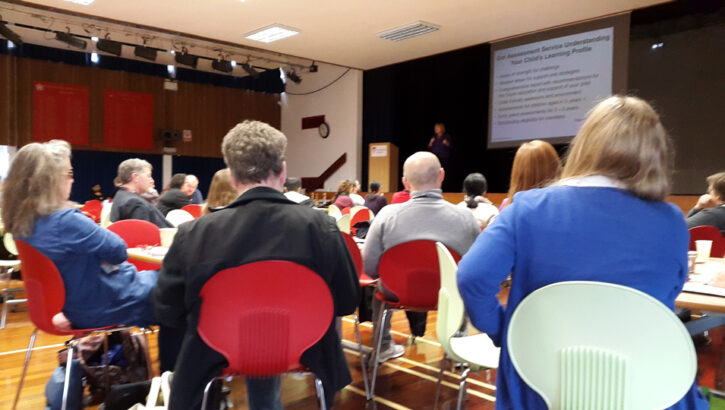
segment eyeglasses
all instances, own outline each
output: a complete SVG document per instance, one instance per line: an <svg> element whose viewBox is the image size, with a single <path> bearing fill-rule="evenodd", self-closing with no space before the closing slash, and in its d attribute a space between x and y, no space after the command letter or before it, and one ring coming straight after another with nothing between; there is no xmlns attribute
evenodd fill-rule
<svg viewBox="0 0 725 410"><path fill-rule="evenodd" d="M65 175L69 177L73 177L74 175L74 171L71 167L71 169L65 172Z"/></svg>

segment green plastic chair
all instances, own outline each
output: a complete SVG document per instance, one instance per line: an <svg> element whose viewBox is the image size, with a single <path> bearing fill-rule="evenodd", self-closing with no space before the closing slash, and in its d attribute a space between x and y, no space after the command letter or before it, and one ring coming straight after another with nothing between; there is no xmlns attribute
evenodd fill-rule
<svg viewBox="0 0 725 410"><path fill-rule="evenodd" d="M541 396L550 409L661 409L670 407L681 399L692 386L697 368L696 354L688 331L672 311L656 299L633 288L602 282L573 281L552 284L534 291L521 302L512 315L508 329L507 344L509 354L514 367L524 382Z"/></svg>
<svg viewBox="0 0 725 410"><path fill-rule="evenodd" d="M454 361L464 363L465 368L461 376L457 408L460 410L464 400L468 373L472 370L493 369L498 368L500 350L486 334L480 334L469 336L456 336L465 319L465 308L457 287L457 266L455 261L446 246L439 242L436 242L441 278L441 285L438 296L438 308L436 330L438 340L445 353L444 357L441 363L436 391L434 408L437 406L442 378L447 358Z"/></svg>
<svg viewBox="0 0 725 410"><path fill-rule="evenodd" d="M335 205L334 204L330 204L327 209L328 215L336 219L334 220L339 220L342 216L341 210Z"/></svg>
<svg viewBox="0 0 725 410"><path fill-rule="evenodd" d="M340 217L337 221L337 225L339 229L341 232L350 233L350 225L351 219L350 214L345 214Z"/></svg>

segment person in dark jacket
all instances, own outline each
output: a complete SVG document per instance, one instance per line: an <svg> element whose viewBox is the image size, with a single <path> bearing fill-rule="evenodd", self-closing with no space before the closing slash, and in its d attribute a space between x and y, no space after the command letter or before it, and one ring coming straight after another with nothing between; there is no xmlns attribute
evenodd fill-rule
<svg viewBox="0 0 725 410"><path fill-rule="evenodd" d="M387 205L387 201L384 195L380 194L381 183L374 181L370 183L370 193L365 196L364 202L364 206L371 210L376 216L383 207Z"/></svg>
<svg viewBox="0 0 725 410"><path fill-rule="evenodd" d="M180 209L184 206L191 204L191 198L187 193L189 190L189 186L186 182L187 175L182 173L178 173L173 175L169 184L169 189L160 196L157 207L165 217L171 210ZM193 193L192 189L189 193ZM184 191L185 188L187 192Z"/></svg>
<svg viewBox="0 0 725 410"><path fill-rule="evenodd" d="M174 226L167 221L162 213L139 195L154 187L154 181L151 173L152 169L151 164L144 160L137 158L132 158L124 161L119 166L117 179L120 185L114 197L110 217L112 222L129 219L136 219L145 220L155 224L161 228L169 228Z"/></svg>
<svg viewBox="0 0 725 410"><path fill-rule="evenodd" d="M688 228L707 225L716 227L725 236L725 172L720 172L707 177L708 189L707 193L701 196L694 208L690 210L687 216L687 224Z"/></svg>
<svg viewBox="0 0 725 410"><path fill-rule="evenodd" d="M224 159L230 170L232 183L241 196L225 208L180 226L173 243L165 258L154 293L155 311L162 326L186 330L174 370L170 410L200 408L204 385L228 365L225 358L202 341L197 332L201 300L199 293L206 281L221 270L257 261L283 259L303 265L321 276L328 285L335 302L335 316L353 313L358 303L360 290L354 264L333 219L323 213L288 200L281 192L286 176L286 165L283 159L287 137L267 124L255 121L246 121L234 127L224 138L222 148ZM303 353L300 361L320 378L325 389L327 404L332 405L335 393L352 381L333 321L322 339ZM247 379L247 393L251 409L281 409L279 377L268 379Z"/></svg>

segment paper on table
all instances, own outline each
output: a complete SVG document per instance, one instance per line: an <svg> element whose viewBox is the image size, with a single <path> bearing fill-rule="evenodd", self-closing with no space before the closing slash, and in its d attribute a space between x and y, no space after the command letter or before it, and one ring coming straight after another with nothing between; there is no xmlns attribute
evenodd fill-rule
<svg viewBox="0 0 725 410"><path fill-rule="evenodd" d="M683 291L697 293L706 294L725 297L725 288L708 285L701 283L687 282L684 284Z"/></svg>

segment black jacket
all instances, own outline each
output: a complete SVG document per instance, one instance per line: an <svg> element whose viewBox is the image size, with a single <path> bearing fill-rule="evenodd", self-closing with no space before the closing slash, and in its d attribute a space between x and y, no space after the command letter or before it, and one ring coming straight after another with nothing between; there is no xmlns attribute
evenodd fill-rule
<svg viewBox="0 0 725 410"><path fill-rule="evenodd" d="M713 226L719 230L725 236L725 205L718 205L711 208L699 210L691 209L688 214L686 222L687 222L688 229L698 226L708 225Z"/></svg>
<svg viewBox="0 0 725 410"><path fill-rule="evenodd" d="M164 216L168 214L169 211L176 209L180 209L184 206L191 204L191 198L178 188L172 188L163 193L159 198L159 202L157 208L161 211Z"/></svg>
<svg viewBox="0 0 725 410"><path fill-rule="evenodd" d="M166 220L164 216L159 210L137 194L128 191L124 188L120 187L114 196L110 217L110 221L115 222L121 220L134 219L146 220L156 225L160 228L170 228L174 226Z"/></svg>
<svg viewBox="0 0 725 410"><path fill-rule="evenodd" d="M224 357L206 345L196 331L201 302L199 292L208 279L221 270L256 261L279 259L298 263L309 268L321 276L329 286L334 300L336 317L353 313L358 303L360 290L355 267L334 220L324 213L289 201L281 192L266 187L258 187L246 192L226 208L181 225L172 246L165 258L153 296L157 318L162 325L179 328L188 326L174 372L170 409L190 409L200 407L204 385L227 365ZM352 381L333 321L322 339L302 355L301 363L311 369L322 381L325 389L327 402L332 405L335 393Z"/></svg>

